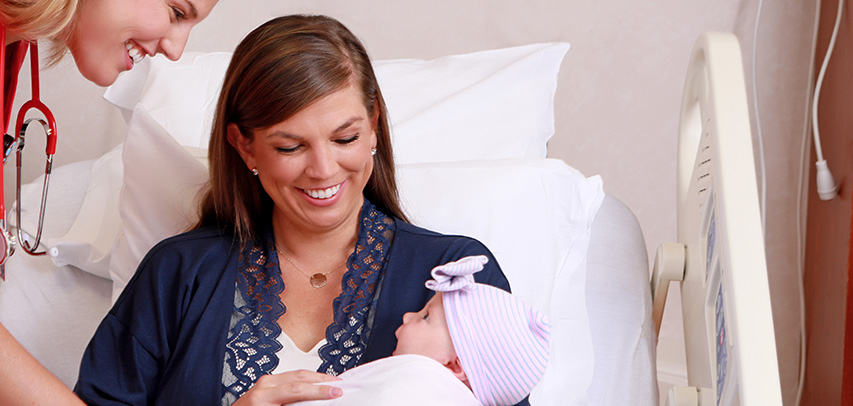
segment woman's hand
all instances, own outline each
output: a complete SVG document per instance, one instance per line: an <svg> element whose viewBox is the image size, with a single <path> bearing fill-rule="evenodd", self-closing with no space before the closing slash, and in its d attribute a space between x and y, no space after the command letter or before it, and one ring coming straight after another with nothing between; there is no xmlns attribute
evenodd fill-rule
<svg viewBox="0 0 853 406"><path fill-rule="evenodd" d="M259 378L255 385L233 404L233 406L258 406L285 405L300 401L333 399L341 396L343 392L340 388L322 385L314 385L317 383L337 381L339 378L324 374L305 370L299 370L273 375L265 375Z"/></svg>

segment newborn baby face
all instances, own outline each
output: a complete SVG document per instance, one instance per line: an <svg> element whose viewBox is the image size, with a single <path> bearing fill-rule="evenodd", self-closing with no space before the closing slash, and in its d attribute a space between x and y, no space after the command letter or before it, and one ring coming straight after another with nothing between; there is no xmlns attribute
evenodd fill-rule
<svg viewBox="0 0 853 406"><path fill-rule="evenodd" d="M403 317L403 323L395 332L398 342L393 355L414 354L426 356L435 360L444 365L458 358L454 348L446 320L442 299L442 293L438 292L432 297L421 311L406 313Z"/></svg>

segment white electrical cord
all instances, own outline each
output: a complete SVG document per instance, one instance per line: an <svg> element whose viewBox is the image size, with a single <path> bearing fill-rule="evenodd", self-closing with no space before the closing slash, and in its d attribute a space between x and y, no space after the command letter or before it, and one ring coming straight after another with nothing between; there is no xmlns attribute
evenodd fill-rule
<svg viewBox="0 0 853 406"><path fill-rule="evenodd" d="M805 180L808 175L808 164L807 148L810 132L811 102L814 89L814 64L816 57L816 49L820 18L821 0L816 0L816 4L812 40L810 51L806 98L805 99L804 124L799 167L801 172L798 181L796 219L798 283L800 322L799 330L800 334L800 359L798 375L798 388L794 405L799 406L801 402L805 380L807 346L805 300L804 286L805 252L803 214L803 196Z"/></svg>
<svg viewBox="0 0 853 406"><path fill-rule="evenodd" d="M762 230L762 235L766 235L766 170L764 152L764 143L759 110L759 105L757 89L756 59L760 19L763 6L763 0L760 0L758 6L756 14L756 19L753 36L752 57L752 83L753 103L757 133L757 137L759 153L760 189L760 211Z"/></svg>
<svg viewBox="0 0 853 406"><path fill-rule="evenodd" d="M822 152L820 148L817 121L817 103L819 91L825 71L834 43L842 14L843 0L839 0L835 27L821 70L820 76L817 85L813 85L814 65L816 58L817 39L819 31L821 0L816 0L816 4L813 31L806 96L803 138L801 145L800 164L801 172L798 182L796 220L797 234L797 261L799 277L800 325L800 365L798 379L798 389L795 405L800 406L804 388L807 352L805 298L804 288L805 252L803 215L804 181L807 177L809 172L806 164L808 160L807 151L810 117L814 132L816 143L816 151L819 161L823 161Z"/></svg>
<svg viewBox="0 0 853 406"><path fill-rule="evenodd" d="M815 87L815 92L812 104L812 124L815 149L817 157L816 168L816 181L817 191L821 200L830 200L836 196L838 188L827 165L823 157L818 124L818 105L822 83L831 55L833 51L841 20L844 1L839 0L837 14L835 23L831 38L821 68Z"/></svg>

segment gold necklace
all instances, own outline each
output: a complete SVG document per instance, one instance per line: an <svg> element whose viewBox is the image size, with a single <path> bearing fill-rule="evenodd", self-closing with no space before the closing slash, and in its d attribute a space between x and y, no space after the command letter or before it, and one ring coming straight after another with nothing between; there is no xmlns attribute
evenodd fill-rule
<svg viewBox="0 0 853 406"><path fill-rule="evenodd" d="M301 270L293 261L286 256L281 248L278 248L278 251L285 260L289 263L299 272L308 278L311 285L315 288L319 289L326 285L327 281L327 275L339 269L346 264L346 260L329 270L324 273L315 273L312 275L310 275Z"/></svg>

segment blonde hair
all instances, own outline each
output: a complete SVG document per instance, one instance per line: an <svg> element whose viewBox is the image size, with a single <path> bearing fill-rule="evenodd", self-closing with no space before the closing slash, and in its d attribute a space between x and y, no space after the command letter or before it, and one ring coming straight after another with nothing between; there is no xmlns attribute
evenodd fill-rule
<svg viewBox="0 0 853 406"><path fill-rule="evenodd" d="M256 130L270 127L287 119L321 98L356 83L361 91L365 108L377 114L377 152L374 158L374 169L362 194L384 213L407 222L398 200L392 149L386 107L368 56L361 42L341 23L329 17L294 15L274 19L257 28L242 41L235 51L227 71L215 114L209 149L210 181L200 209L201 217L197 227L210 226L231 229L242 244L253 239L262 231L273 204L256 177L250 174L237 151L227 140L227 126L234 123L243 136L251 138Z"/></svg>
<svg viewBox="0 0 853 406"><path fill-rule="evenodd" d="M53 65L61 59L67 50L67 43L74 25L74 19L80 0L4 0L0 5L0 21L8 31L14 32L24 40L33 41L41 39L48 39L51 43L47 60L49 65Z"/></svg>

